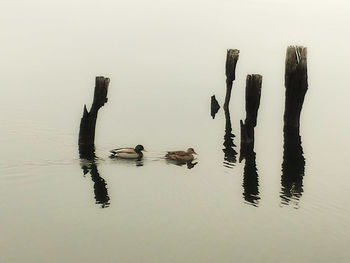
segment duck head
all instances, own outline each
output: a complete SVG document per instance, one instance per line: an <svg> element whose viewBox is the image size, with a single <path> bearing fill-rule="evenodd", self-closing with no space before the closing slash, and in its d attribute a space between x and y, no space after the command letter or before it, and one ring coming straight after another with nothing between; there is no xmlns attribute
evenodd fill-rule
<svg viewBox="0 0 350 263"><path fill-rule="evenodd" d="M197 154L194 150L193 148L188 148L187 151L188 154Z"/></svg>
<svg viewBox="0 0 350 263"><path fill-rule="evenodd" d="M146 151L143 146L144 145L137 145L134 149L135 152L137 153L141 153L142 151L146 152Z"/></svg>

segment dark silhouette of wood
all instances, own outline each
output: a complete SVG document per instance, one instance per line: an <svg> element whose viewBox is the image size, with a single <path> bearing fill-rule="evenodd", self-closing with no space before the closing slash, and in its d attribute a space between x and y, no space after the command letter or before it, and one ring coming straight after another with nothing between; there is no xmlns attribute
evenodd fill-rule
<svg viewBox="0 0 350 263"><path fill-rule="evenodd" d="M300 114L303 106L304 98L308 88L307 63L307 48L300 46L289 46L286 53L285 70L285 87L286 89L285 98L284 126L299 127L300 125Z"/></svg>
<svg viewBox="0 0 350 263"><path fill-rule="evenodd" d="M110 203L110 199L108 193L107 184L103 178L99 174L96 162L95 149L94 143L96 122L99 109L107 102L107 95L110 79L102 77L96 77L95 84L94 96L92 105L89 112L87 110L86 105L84 105L84 110L83 115L81 119L79 135L79 154L81 161L81 167L84 174L91 173L91 178L94 183L94 190L96 203L101 205L102 208L108 207Z"/></svg>
<svg viewBox="0 0 350 263"><path fill-rule="evenodd" d="M281 192L281 199L283 204L287 204L292 200L298 202L303 192L303 180L305 169L305 159L303 155L303 149L301 145L300 128L300 116L305 96L308 89L307 62L307 48L302 46L289 46L286 53L285 70L285 89L286 87L285 98L284 127L284 147L282 169L281 183L282 187Z"/></svg>
<svg viewBox="0 0 350 263"><path fill-rule="evenodd" d="M301 141L301 137L299 133L299 128L288 126L284 126L284 142L283 161L282 165L281 188L281 193L280 197L283 204L288 204L292 200L298 202L302 195L303 191L303 179L305 171L305 159L303 154L303 150Z"/></svg>
<svg viewBox="0 0 350 263"><path fill-rule="evenodd" d="M261 90L262 80L262 76L258 74L247 75L246 84L246 99L245 97L246 103L246 118L243 124L242 120L240 121L241 131L241 151L240 162L244 158L244 154L246 145L252 144L254 149L254 129L257 123L258 110L260 105Z"/></svg>
<svg viewBox="0 0 350 263"><path fill-rule="evenodd" d="M259 195L259 180L258 171L256 165L256 154L253 149L253 144L248 144L245 148L245 162L243 180L243 190L244 188L243 196L246 202L252 205L257 207L259 203L260 198Z"/></svg>
<svg viewBox="0 0 350 263"><path fill-rule="evenodd" d="M243 196L245 200L248 203L254 206L258 206L260 198L259 195L259 188L258 171L256 165L256 155L254 151L254 128L256 127L257 123L258 110L260 105L261 91L262 80L262 76L258 74L253 74L251 75L247 75L246 82L245 104L246 114L246 118L244 122L240 119L241 135L241 145L239 162L245 159L243 186L244 189Z"/></svg>
<svg viewBox="0 0 350 263"><path fill-rule="evenodd" d="M225 102L223 107L224 109L228 109L231 96L231 92L233 84L233 82L235 79L235 72L236 66L239 56L239 50L235 49L229 49L228 51L227 49L226 66L226 91Z"/></svg>
<svg viewBox="0 0 350 263"><path fill-rule="evenodd" d="M236 155L238 154L235 150L236 145L234 144L234 140L235 136L232 131L232 127L231 122L229 109L224 109L225 115L225 128L224 143L223 142L224 147L223 149L224 155L224 166L229 168L233 167L237 160Z"/></svg>
<svg viewBox="0 0 350 263"><path fill-rule="evenodd" d="M96 204L100 204L102 208L107 208L110 204L110 198L108 194L107 184L105 180L99 174L96 160L95 151L94 147L84 145L79 147L79 152L81 164L81 168L84 175L90 173L92 181L94 182L94 192L95 196Z"/></svg>
<svg viewBox="0 0 350 263"><path fill-rule="evenodd" d="M100 77L96 77L96 82L95 86L93 102L89 112L87 110L86 105L84 105L84 109L83 116L81 119L79 137L79 146L85 147L89 148L94 146L95 132L96 122L99 109L107 102L107 96L108 88L110 80L109 78Z"/></svg>
<svg viewBox="0 0 350 263"><path fill-rule="evenodd" d="M215 97L215 95L211 96L211 115L214 120L215 118L215 116L218 111L220 108L220 106L218 102Z"/></svg>

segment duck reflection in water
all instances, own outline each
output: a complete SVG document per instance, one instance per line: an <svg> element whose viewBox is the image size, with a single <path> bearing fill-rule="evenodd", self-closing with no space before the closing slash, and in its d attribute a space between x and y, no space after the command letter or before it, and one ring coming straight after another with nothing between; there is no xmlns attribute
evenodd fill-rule
<svg viewBox="0 0 350 263"><path fill-rule="evenodd" d="M303 149L301 145L301 138L299 134L299 128L284 126L284 147L282 168L281 185L281 195L280 195L282 204L288 204L292 200L296 201L297 205L302 194L303 192L303 180L305 169L305 159L303 155Z"/></svg>
<svg viewBox="0 0 350 263"><path fill-rule="evenodd" d="M144 165L144 163L143 158L131 159L126 159L111 155L108 157L114 161L118 162L119 164L130 165L137 165L135 166L140 167Z"/></svg>
<svg viewBox="0 0 350 263"><path fill-rule="evenodd" d="M79 147L79 151L81 163L81 167L84 175L90 173L92 181L94 182L94 192L95 196L96 204L100 204L102 208L107 208L110 204L110 199L108 193L107 187L107 183L105 181L100 175L97 168L97 161L96 163L97 158L95 155L95 151L94 147L80 146Z"/></svg>
<svg viewBox="0 0 350 263"><path fill-rule="evenodd" d="M232 128L231 124L230 115L229 109L225 109L225 121L226 119L225 127L224 144L223 142L224 148L223 147L224 157L224 162L223 162L225 167L232 168L234 167L234 165L237 161L236 157L237 153L234 148L236 146L234 143L233 139L235 136L232 132Z"/></svg>
<svg viewBox="0 0 350 263"><path fill-rule="evenodd" d="M182 166L186 164L186 165L188 169L192 169L194 166L198 164L198 162L193 162L193 160L187 161L171 160L167 159L167 163L169 164L173 164L178 166Z"/></svg>
<svg viewBox="0 0 350 263"><path fill-rule="evenodd" d="M259 183L257 170L256 165L256 154L254 151L254 142L250 143L241 143L240 159L240 163L244 158L245 160L244 172L243 179L243 190L244 188L243 197L247 203L257 207L260 199L259 194Z"/></svg>

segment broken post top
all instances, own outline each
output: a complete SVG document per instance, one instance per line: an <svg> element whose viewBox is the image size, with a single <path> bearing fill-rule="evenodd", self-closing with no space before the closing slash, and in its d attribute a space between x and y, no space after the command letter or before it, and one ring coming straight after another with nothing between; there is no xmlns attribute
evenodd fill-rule
<svg viewBox="0 0 350 263"><path fill-rule="evenodd" d="M241 52L237 49L229 49L227 50L226 65L226 81L229 82L233 82L235 79L235 70L237 62L239 57L239 52Z"/></svg>
<svg viewBox="0 0 350 263"><path fill-rule="evenodd" d="M256 74L250 74L252 75L247 75L246 82L246 117L245 124L251 125L252 127L256 127L258 111L260 104L261 91L262 81L262 75Z"/></svg>
<svg viewBox="0 0 350 263"><path fill-rule="evenodd" d="M305 95L308 89L307 61L307 48L302 46L289 46L286 53L285 72L285 86L286 90L285 97L285 104L284 123L286 126L299 127L300 123L300 115L302 108L304 100Z"/></svg>
<svg viewBox="0 0 350 263"><path fill-rule="evenodd" d="M229 49L227 50L226 67L226 73L225 71L226 77L226 94L225 98L224 109L227 110L229 105L233 83L235 79L235 72L236 66L239 56L239 50L235 49Z"/></svg>
<svg viewBox="0 0 350 263"><path fill-rule="evenodd" d="M248 74L246 80L246 97L251 96L252 92L255 96L257 93L260 99L261 91L262 79L262 75L258 74Z"/></svg>
<svg viewBox="0 0 350 263"><path fill-rule="evenodd" d="M103 106L107 101L108 100L107 97L108 88L110 80L109 78L105 78L101 76L97 77L96 76L95 84L94 97L92 107L91 109L95 108L97 110Z"/></svg>
<svg viewBox="0 0 350 263"><path fill-rule="evenodd" d="M262 81L262 75L258 74L248 74L246 80L246 109L247 107L247 103L249 103L252 98L256 99L260 102L261 91Z"/></svg>
<svg viewBox="0 0 350 263"><path fill-rule="evenodd" d="M306 76L307 72L307 48L302 46L288 46L286 53L285 68L285 77L286 77L285 81L288 82L287 77L292 73L296 71L298 71L303 72Z"/></svg>
<svg viewBox="0 0 350 263"><path fill-rule="evenodd" d="M96 122L99 109L107 102L107 95L110 79L99 76L100 77L96 77L95 85L93 102L89 113L87 110L86 105L84 105L84 110L83 115L81 119L79 137L79 146L85 146L92 147L94 146L95 130Z"/></svg>

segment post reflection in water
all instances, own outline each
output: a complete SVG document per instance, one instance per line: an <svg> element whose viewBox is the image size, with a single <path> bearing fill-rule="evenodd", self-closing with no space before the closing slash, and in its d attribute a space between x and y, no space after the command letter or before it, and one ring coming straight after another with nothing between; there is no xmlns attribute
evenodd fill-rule
<svg viewBox="0 0 350 263"><path fill-rule="evenodd" d="M303 150L301 144L301 138L299 134L299 128L290 127L284 126L284 148L282 168L281 185L281 195L280 195L282 204L289 204L293 199L297 204L303 192L303 180L305 168L305 159L303 155Z"/></svg>
<svg viewBox="0 0 350 263"><path fill-rule="evenodd" d="M256 164L256 154L254 151L254 141L253 143L243 144L241 145L240 158L240 163L244 158L245 160L244 172L243 179L243 190L244 188L243 197L247 203L257 207L260 199L259 194L259 185L258 174Z"/></svg>
<svg viewBox="0 0 350 263"><path fill-rule="evenodd" d="M102 208L107 208L110 204L110 199L108 193L107 187L107 183L105 181L100 175L98 171L97 166L96 160L95 151L94 147L79 146L79 152L81 163L81 167L85 176L88 173L90 173L92 181L94 182L94 192L95 196L96 204L100 204Z"/></svg>
<svg viewBox="0 0 350 263"><path fill-rule="evenodd" d="M225 127L224 144L223 142L224 148L223 147L224 157L224 166L229 168L233 168L237 160L236 157L237 153L234 148L236 146L233 141L233 138L236 136L232 133L232 129L230 117L230 113L228 109L225 109L225 118L226 122Z"/></svg>

